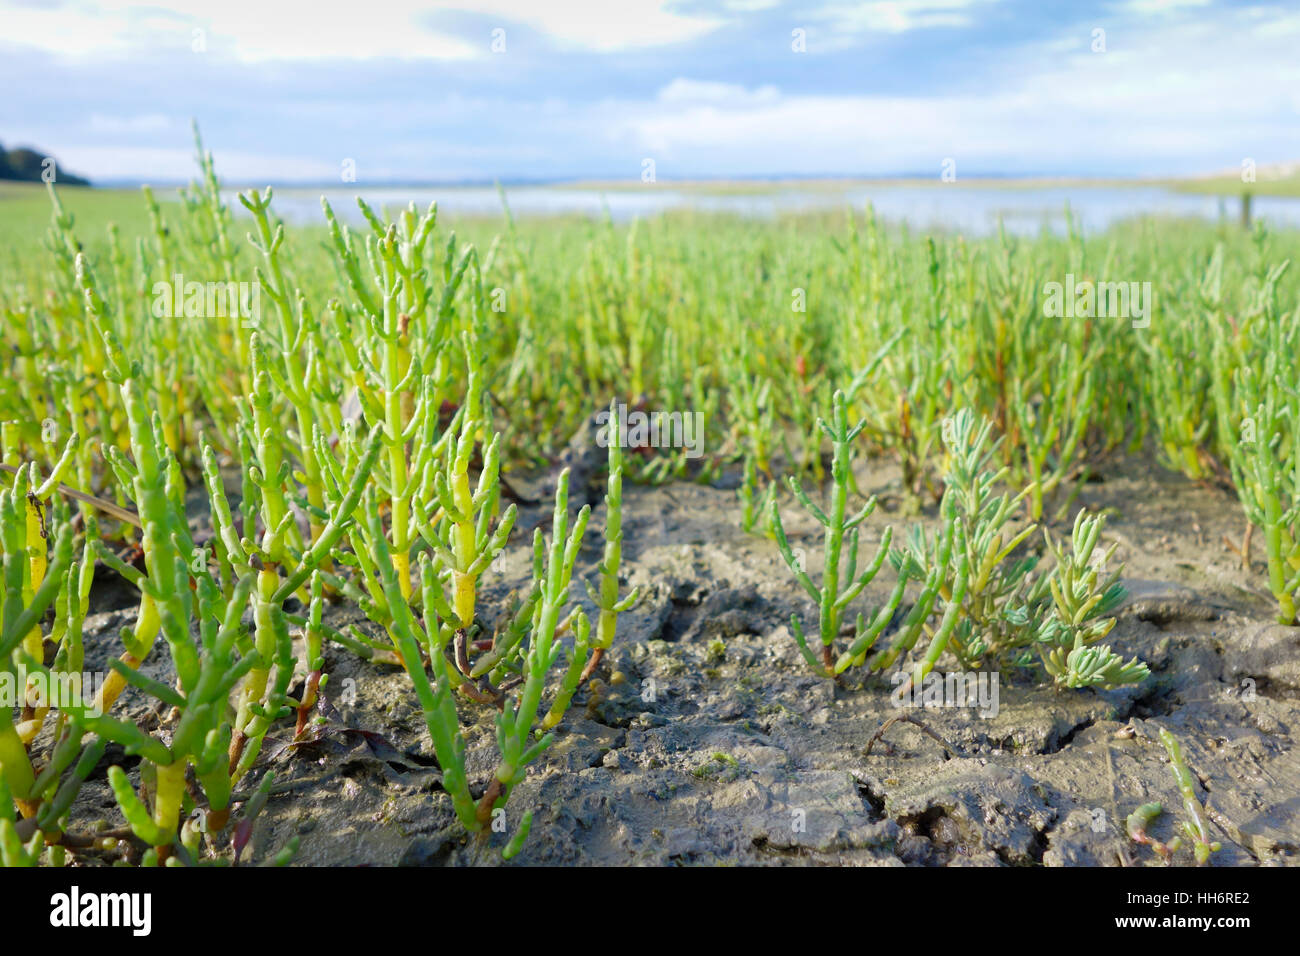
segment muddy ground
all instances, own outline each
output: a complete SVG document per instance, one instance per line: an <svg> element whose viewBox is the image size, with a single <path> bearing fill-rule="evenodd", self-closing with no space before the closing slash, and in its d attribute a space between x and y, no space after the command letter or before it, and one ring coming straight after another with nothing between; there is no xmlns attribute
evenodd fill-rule
<svg viewBox="0 0 1300 956"><path fill-rule="evenodd" d="M1300 861L1300 763L1292 744L1300 728L1300 630L1272 624L1258 535L1250 572L1223 540L1242 538L1241 509L1228 491L1198 485L1142 461L1114 462L1083 488L1080 504L1113 510L1102 542L1117 541L1130 594L1111 637L1117 651L1145 659L1153 675L1137 689L1060 692L1023 675L1000 680L998 715L985 718L968 709L912 711L955 748L955 755L911 724L896 724L868 757L863 748L895 709L888 676L853 677L837 685L808 673L788 628L791 611L815 622L815 612L769 541L743 533L733 482L625 488L624 571L644 599L620 618L618 638L591 691L580 691L552 746L509 801L507 828L530 808L535 817L530 838L513 864L1159 865L1153 854L1124 836L1124 818L1141 803L1156 800L1167 808L1151 832L1168 841L1183 813L1157 729L1166 726L1179 738L1221 849L1211 860L1218 867ZM454 817L416 699L403 672L332 646L326 652L332 687L330 724L315 745L288 747L289 726L267 741L259 771L273 769L278 780L244 859L265 860L295 834L301 838L297 863L311 865L423 865L497 863L508 833L468 840ZM135 616L132 595L108 586L87 626L87 668L102 667L120 628ZM480 610L490 626L526 579L530 557L518 530L503 567L485 577ZM492 711L468 703L461 705L472 784L479 793L496 765ZM893 469L868 463L858 484L883 496L862 543L873 550L886 523L902 528ZM72 819L121 822L100 768L83 793ZM793 503L783 510L793 545L807 548L810 568L820 568L819 530ZM601 554L603 506L597 506L575 576L593 578ZM132 689L117 706L150 727L160 722L150 701ZM380 636L355 608L333 610L335 628L353 622ZM166 680L166 648L160 640L144 671ZM887 571L868 590L861 607L880 603L892 582ZM543 518L542 507L522 508L521 526L529 529ZM108 757L132 768L120 751Z"/></svg>

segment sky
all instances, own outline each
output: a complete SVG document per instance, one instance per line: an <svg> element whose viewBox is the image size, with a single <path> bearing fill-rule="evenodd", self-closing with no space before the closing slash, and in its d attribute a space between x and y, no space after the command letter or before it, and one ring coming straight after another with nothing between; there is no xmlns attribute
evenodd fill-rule
<svg viewBox="0 0 1300 956"><path fill-rule="evenodd" d="M37 146L68 170L101 181L183 182L194 174L190 121L197 120L223 178L232 182L403 182L513 182L589 179L641 181L650 159L657 180L781 176L940 176L947 160L957 176L1183 176L1300 159L1300 4L1178 0L802 0L25 0L0 0L0 144Z"/></svg>

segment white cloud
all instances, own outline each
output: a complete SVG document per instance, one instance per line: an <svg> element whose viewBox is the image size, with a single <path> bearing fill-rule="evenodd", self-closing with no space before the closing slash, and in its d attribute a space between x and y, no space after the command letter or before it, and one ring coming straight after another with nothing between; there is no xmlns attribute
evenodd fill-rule
<svg viewBox="0 0 1300 956"><path fill-rule="evenodd" d="M95 54L123 56L134 51L162 48L191 51L199 29L206 49L216 54L227 52L245 61L342 57L360 59L379 57L461 59L487 53L487 38L481 48L430 29L422 16L428 5L420 0L391 0L342 13L325 11L313 0L177 0L158 4L129 0L74 0L62 6L43 8L0 3L3 24L0 43L34 47L57 55L84 56Z"/></svg>
<svg viewBox="0 0 1300 956"><path fill-rule="evenodd" d="M502 27L521 23L565 46L605 52L690 41L723 25L723 18L674 13L668 0L643 0L635 5L607 0L379 0L327 10L316 0L75 0L53 7L37 7L0 0L0 44L33 47L63 56L124 55L154 46L189 51L199 29L210 52L231 54L244 61L393 57L400 58L462 59L488 55L492 36L486 32L481 41L438 31L438 21L451 13L500 18ZM755 0L738 0L756 10Z"/></svg>
<svg viewBox="0 0 1300 956"><path fill-rule="evenodd" d="M972 24L972 8L998 0L870 0L870 2L850 3L837 2L825 6L814 15L814 19L827 22L833 31L854 34L864 31L882 32L895 34L917 29L944 27L966 27Z"/></svg>
<svg viewBox="0 0 1300 956"><path fill-rule="evenodd" d="M23 5L0 5L0 15L3 19L3 29L0 33L0 46L30 46L61 55L80 56L99 51L122 52L125 48L120 39L127 26L124 18L101 10L87 11L84 7L70 8L40 8Z"/></svg>
<svg viewBox="0 0 1300 956"><path fill-rule="evenodd" d="M628 168L653 155L665 181L676 175L865 174L934 170L945 156L955 158L961 173L1066 171L1195 172L1233 167L1248 155L1262 165L1300 157L1300 63L1294 55L1300 14L1259 3L1179 17L1114 13L1106 18L1109 53L1091 53L1091 17L1063 23L1054 34L967 48L973 69L941 87L925 76L887 86L891 94L859 95L858 74L829 75L815 86L782 72L781 87L699 79L719 72L683 50L655 56L650 94L618 92L644 88L641 67L632 85L583 59L592 93L545 81L555 73L533 71L513 85L473 95L465 83L442 89L377 87L370 66L339 64L339 76L357 79L357 94L345 101L298 86L289 91L269 88L237 132L221 128L220 90L199 89L197 76L157 77L187 94L145 102L115 85L134 71L111 63L99 68L106 94L69 107L32 109L15 117L4 140L35 143L90 177L187 177L192 163L186 127L192 99L221 165L235 179L335 179L341 156L357 156L372 177L539 176ZM583 20L590 2L526 5L523 0L481 0L487 20L462 15L473 0L445 0L431 13L424 0L395 0L378 15L343 20L319 33L301 26L314 18L303 14L279 37L243 28L257 19L249 0L230 0L211 25L215 55L279 57L396 49L409 56L448 22L480 32L485 57L495 16L511 31L509 50L517 51L534 25L556 44L602 49L699 36L713 22L675 13L666 3L648 3L631 15L615 1L601 19ZM39 31L31 17L82 12L72 31L41 33L46 48L63 50L169 42L188 45L195 14L209 3L177 0L169 11L121 0L70 0L56 11L0 2L0 63L5 43ZM873 15L899 29L984 16L993 0L920 0L858 5L838 0L820 9L827 17L858 12L850 33L831 34L832 19L806 22L818 45L853 37L889 44L891 35L864 34ZM542 69L562 70L580 58L559 55ZM268 154L226 153L222 141ZM249 74L229 70L246 92ZM135 152L107 148L108 143L140 146ZM18 14L21 30L10 29L10 14Z"/></svg>
<svg viewBox="0 0 1300 956"><path fill-rule="evenodd" d="M173 122L169 117L159 114L143 114L127 116L116 116L95 114L90 117L89 127L92 132L107 134L136 134L161 132L173 128Z"/></svg>
<svg viewBox="0 0 1300 956"><path fill-rule="evenodd" d="M775 102L780 95L776 87L767 84L752 91L741 85L718 82L698 81L685 78L678 78L659 90L658 97L659 102L674 104L690 104L709 103L733 107Z"/></svg>
<svg viewBox="0 0 1300 956"><path fill-rule="evenodd" d="M1123 12L1141 15L1164 14L1176 12L1181 9L1207 7L1212 0L1126 0L1116 8Z"/></svg>
<svg viewBox="0 0 1300 956"><path fill-rule="evenodd" d="M715 17L691 16L673 12L667 0L641 0L635 3L612 0L468 0L436 0L427 6L471 12L480 16L501 18L504 27L510 23L522 23L566 45L601 52L685 42L707 34L722 25L724 21Z"/></svg>
<svg viewBox="0 0 1300 956"><path fill-rule="evenodd" d="M1220 168L1250 154L1261 162L1291 158L1300 152L1300 131L1276 123L1277 114L1296 109L1300 64L1293 54L1293 38L1266 30L1273 20L1287 22L1279 11L1256 32L1226 30L1221 22L1206 20L1125 31L1123 48L1103 54L1062 52L1061 47L1041 43L1006 51L1003 73L984 77L979 87L921 96L782 95L774 89L762 98L725 85L674 81L645 109L622 108L615 123L619 135L639 143L661 162L661 175L669 177L673 166L706 168L713 162L737 173L818 171L884 173L938 169L943 157L955 157L961 170L1018 172L1080 167L1186 171Z"/></svg>

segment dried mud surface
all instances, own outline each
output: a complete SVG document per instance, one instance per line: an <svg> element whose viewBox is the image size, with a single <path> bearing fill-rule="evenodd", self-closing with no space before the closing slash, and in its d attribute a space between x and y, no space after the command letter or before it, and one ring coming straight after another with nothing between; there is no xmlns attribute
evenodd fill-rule
<svg viewBox="0 0 1300 956"><path fill-rule="evenodd" d="M885 721L896 714L885 675L833 684L808 674L789 631L790 613L816 617L770 541L743 533L734 489L683 483L660 488L624 487L625 581L644 590L640 605L620 618L618 640L598 672L599 684L579 692L553 746L514 793L504 823L511 830L527 808L535 813L531 835L513 865L1158 865L1152 853L1129 842L1123 820L1141 803L1156 800L1166 807L1151 832L1168 841L1183 813L1157 730L1167 726L1179 739L1221 849L1214 866L1291 864L1300 859L1300 763L1292 744L1300 725L1300 629L1273 625L1258 540L1249 573L1223 539L1240 540L1244 519L1230 492L1198 485L1139 460L1113 464L1083 489L1078 504L1113 510L1102 541L1118 541L1130 595L1111 636L1117 650L1147 660L1153 675L1136 690L1058 692L1024 675L1002 678L998 714L986 719L967 709L909 710L955 747L954 755L909 723L896 724L867 757L863 748ZM453 814L415 697L404 672L331 646L325 653L332 682L329 721L313 744L289 746L291 727L277 726L254 775L275 770L275 792L259 819L245 861L265 860L296 833L302 846L295 862L307 865L498 864L507 833L479 841L466 837ZM120 629L135 613L131 594L105 581L86 624L87 668L102 668ZM485 576L480 609L489 627L526 580L529 558L518 530L503 569ZM471 784L480 792L495 766L493 711L462 705ZM896 507L894 469L868 464L857 481L883 503L868 520L863 549L874 549L885 524L906 525ZM72 819L120 821L102 774L111 761L134 770L135 760L111 750L81 795ZM810 568L820 567L819 529L793 504L782 510L793 545L807 549ZM600 558L603 506L597 506L574 577L591 577ZM162 709L131 689L118 705L148 728L166 726ZM143 668L151 677L169 678L161 641ZM331 611L335 628L354 622L378 636L355 608ZM884 573L859 603L877 605L890 585ZM530 529L544 517L537 507L522 509L521 525Z"/></svg>

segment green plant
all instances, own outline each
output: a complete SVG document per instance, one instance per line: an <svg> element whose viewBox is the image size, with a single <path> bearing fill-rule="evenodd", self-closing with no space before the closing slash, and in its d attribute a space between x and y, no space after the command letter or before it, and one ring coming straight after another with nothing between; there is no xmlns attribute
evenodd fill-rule
<svg viewBox="0 0 1300 956"><path fill-rule="evenodd" d="M1052 600L1051 611L1045 615L1035 637L1045 668L1059 686L1074 688L1089 686L1109 687L1140 682L1150 674L1147 666L1135 658L1126 662L1107 646L1098 644L1112 629L1116 620L1104 616L1121 604L1127 593L1120 583L1122 565L1107 573L1106 569L1114 554L1117 544L1103 554L1095 551L1105 519L1100 516L1089 516L1082 510L1076 515L1069 551L1058 546L1048 532L1044 532L1056 563L1048 579Z"/></svg>
<svg viewBox="0 0 1300 956"><path fill-rule="evenodd" d="M241 638L245 637L240 620L255 584L254 575L245 573L225 595L208 572L206 549L196 548L189 534L180 491L179 467L163 438L159 415L148 418L139 399L138 366L120 377L122 394L132 420L132 461L118 452L112 461L124 484L130 485L145 527L146 573L142 575L119 566L142 592L142 609L150 608L152 633L124 630L125 655L111 663L118 686L102 694L99 714L82 717L85 728L143 758L141 771L153 794L151 811L139 799L120 767L109 771L113 792L135 835L165 855L178 840L187 769L192 765L218 819L226 811L233 777L238 780L239 753L231 753L231 727L226 714L228 699L241 679L257 668L269 672L274 654L278 670L292 672L287 629L278 608L265 601L255 609L260 651L235 654ZM112 717L106 711L126 684L132 684L175 708L180 715L169 744L145 733L132 724ZM265 682L252 678L243 686L236 723L244 740L252 739L255 749L281 702L276 694L265 695ZM141 674L138 669L159 631L166 639L178 677L175 689ZM191 642L190 623L197 618L204 653L200 654ZM274 584L258 580L262 592L273 590ZM257 726L251 708L258 708ZM288 682L283 675L277 690ZM111 565L114 558L101 551Z"/></svg>
<svg viewBox="0 0 1300 956"><path fill-rule="evenodd" d="M1173 855L1181 845L1181 838L1175 837L1168 845L1150 836L1148 831L1152 823L1164 811L1160 802L1150 802L1139 806L1126 819L1126 832L1133 842L1140 845L1147 845L1168 864L1172 862Z"/></svg>
<svg viewBox="0 0 1300 956"><path fill-rule="evenodd" d="M1037 571L1041 559L1034 553L1015 554L1037 530L1033 523L1016 531L1012 519L1031 488L1014 495L998 490L1009 468L989 469L998 447L991 439L991 422L976 425L974 415L964 408L945 421L944 430L950 458L941 510L944 526L930 539L918 527L894 560L912 578L926 578L927 584L892 647L873 658L872 668L885 668L912 648L932 609L942 612L941 622L932 631L926 655L914 666L913 681L917 682L932 670L944 652L950 652L963 670L974 670L988 662L999 669L1028 666L1036 649L1047 671L1060 687L1109 686L1142 681L1149 672L1136 658L1126 662L1099 641L1109 633L1115 620L1103 616L1117 607L1124 598L1119 567L1102 579L1099 567L1114 556L1114 546L1104 556L1095 552L1104 520L1077 513L1068 551L1043 530L1055 565L1046 575Z"/></svg>
<svg viewBox="0 0 1300 956"><path fill-rule="evenodd" d="M40 624L47 608L51 606L72 580L81 580L80 570L73 563L73 536L70 523L63 522L51 555L47 553L39 517L35 536L31 526L33 502L40 502L42 491L48 494L48 487L34 485L32 467L19 469L10 488L0 491L0 540L3 544L3 603L0 624L0 685L20 694L31 712L31 700L26 696L27 674L42 668L44 636ZM6 782L7 794L14 799L24 816L32 816L39 807L43 792L25 746L41 725L39 720L24 734L14 724L10 704L0 705L0 774ZM25 666L15 666L20 656Z"/></svg>
<svg viewBox="0 0 1300 956"><path fill-rule="evenodd" d="M589 678L612 645L616 632L618 615L634 607L640 595L639 588L634 588L625 598L619 599L619 571L622 558L622 493L623 459L617 401L611 403L605 431L607 446L608 475L605 499L604 554L599 568L600 582L599 591L588 582L584 582L589 597L598 610L596 629L590 658L581 673L580 682ZM569 700L557 701L542 724L548 729L561 719Z"/></svg>
<svg viewBox="0 0 1300 956"><path fill-rule="evenodd" d="M988 657L998 667L1026 660L1018 650L1022 645L1035 589L1033 572L1039 560L1029 553L1013 559L1014 552L1037 530L1034 523L1015 530L1013 517L1023 501L1032 493L1032 485L1014 496L999 489L1011 471L1006 465L991 471L991 462L1001 442L991 439L992 424L986 420L977 425L974 413L963 408L942 423L949 459L944 500L955 516L955 561L949 562L948 578L940 592L945 603L959 606L959 615L947 647L965 669L975 669ZM941 566L937 543L927 560L930 567Z"/></svg>
<svg viewBox="0 0 1300 956"><path fill-rule="evenodd" d="M404 665L416 685L456 811L472 831L504 803L605 653L636 594L620 595L623 483L714 478L722 466L739 465L744 528L771 536L818 610L819 653L794 622L801 653L819 675L887 668L915 653L914 677L948 657L962 667L1042 665L1058 687L1108 686L1143 679L1147 668L1105 646L1122 592L1100 518L1078 513L1068 542L1033 526L1066 515L1079 477L1114 449L1135 453L1150 436L1163 464L1203 480L1227 467L1249 524L1260 529L1279 621L1296 624L1300 578L1299 392L1293 234L1143 222L1084 237L1069 219L1065 236L918 237L852 213L772 226L732 218L530 222L464 222L463 235L447 230L435 207L376 210L360 201L352 228L326 202L324 232L281 222L268 189L244 193L248 246L197 131L198 178L174 201L160 191L6 194L0 228L0 454L4 589L0 678L18 686L17 708L0 712L0 855L5 863L64 863L97 850L69 814L110 742L141 756L139 775L112 773L127 827L112 830L128 860L196 863L226 858L221 834L271 799L261 743L294 712L301 733L328 689L326 641L370 661ZM486 606L481 576L513 532L512 475L544 465L583 421L592 395L623 395L634 408L696 409L708 421L709 459L609 447L604 556L588 587L593 620L571 607L571 529L534 541L534 580L506 607ZM113 571L139 594L100 692L50 708L35 690L80 671L93 578ZM1161 296L1160 321L1145 328L1087 316L1044 322L1043 280L1121 276L1148 277ZM875 500L853 513L855 452L901 468L903 508L937 512L934 523L884 541L864 568L856 544ZM487 791L470 793L456 708L502 708L500 767ZM265 309L248 316L197 306L158 312L158 285L251 279ZM785 539L776 500L782 478L823 527L820 581ZM131 685L166 707L167 724L149 733L123 719L118 697ZM896 576L882 606L843 624L887 560ZM331 622L334 603L363 611L388 639ZM798 479L824 480L825 439L833 445L827 502L814 504ZM151 683L140 669L159 650L171 659L176 681ZM207 490L207 519L190 493L197 477Z"/></svg>
<svg viewBox="0 0 1300 956"><path fill-rule="evenodd" d="M941 344L952 336L952 314L944 309L947 286L943 279L939 247L933 239L926 239L924 256L889 243L872 209L868 206L865 247L855 219L850 221L849 244L841 248L850 268L855 289L849 317L849 334L860 340L853 354L865 360L877 347L882 381L866 402L863 413L869 436L898 457L902 472L902 489L906 509L914 513L920 509L922 493L931 487L932 453L939 444L942 412L951 402L955 370ZM873 337L862 336L861 326L873 329ZM887 347L897 341L899 348Z"/></svg>
<svg viewBox="0 0 1300 956"><path fill-rule="evenodd" d="M1186 818L1181 824L1182 836L1176 836L1166 844L1151 837L1147 832L1152 822L1163 811L1160 802L1151 802L1140 806L1126 819L1126 830L1131 840L1140 845L1148 845L1168 864L1172 863L1174 855L1182 847L1185 836L1190 843L1197 866L1206 865L1211 854L1221 850L1221 843L1210 839L1209 831L1204 819L1205 813L1196 796L1194 782L1185 762L1177 739L1166 728L1159 728L1159 737L1170 759L1171 770L1182 798Z"/></svg>
<svg viewBox="0 0 1300 956"><path fill-rule="evenodd" d="M469 475L470 460L481 432L489 426L482 409L481 374L473 368L475 354L471 338L466 334L465 345L471 364L467 397L459 418L459 433L448 449L444 470L434 476L434 488L449 528L444 534L432 527L428 516L416 500L416 525L451 573L453 589L451 605L460 627L470 628L474 621L478 579L505 545L515 520L516 510L514 504L508 507L495 528L491 525L500 504L499 466L500 435L495 435L484 449L482 466L476 486L471 490Z"/></svg>
<svg viewBox="0 0 1300 956"><path fill-rule="evenodd" d="M523 779L527 768L554 741L551 732L533 742L533 726L537 716L548 673L560 657L561 647L554 642L561 615L569 602L568 591L574 565L590 513L589 505L582 508L569 532L567 511L568 473L562 474L557 490L550 547L543 561L543 541L539 528L534 537L534 576L542 593L534 612L527 653L524 657L522 673L524 681L514 702L507 701L498 716L497 737L501 760L478 807L478 820L485 824L493 811L503 806L514 786ZM589 652L589 624L584 613L576 613L575 644L570 666L563 676L556 698L557 707L564 707L572 697ZM563 710L555 710L550 721L543 721L542 729L555 725ZM525 829L531 818L525 814Z"/></svg>
<svg viewBox="0 0 1300 956"><path fill-rule="evenodd" d="M1160 728L1159 737L1169 756L1171 769L1182 797L1185 819L1182 823L1183 834L1191 841L1194 856L1198 865L1203 865L1208 861L1210 854L1221 849L1220 842L1210 840L1209 831L1204 819L1204 810L1196 796L1194 782L1183 758L1180 745L1175 737L1166 728Z"/></svg>
<svg viewBox="0 0 1300 956"><path fill-rule="evenodd" d="M1289 357L1300 343L1293 314L1283 314L1277 300L1277 285L1286 270L1285 264L1268 272L1253 311L1256 326L1263 324L1259 344L1253 347L1244 327L1235 343L1222 331L1215 345L1217 414L1233 483L1249 524L1260 528L1264 535L1269 589L1278 603L1278 621L1289 626L1297 623L1297 596L1300 592L1300 374ZM1249 353L1259 351L1263 356L1255 363Z"/></svg>
<svg viewBox="0 0 1300 956"><path fill-rule="evenodd" d="M797 479L790 475L789 486L804 508L823 526L823 570L820 588L815 585L789 544L775 499L770 503L770 519L781 554L794 575L819 608L819 636L822 647L820 661L810 650L797 614L791 617L792 629L802 655L812 669L822 677L835 677L856 662L860 664L900 604L908 578L904 565L888 602L874 614L868 626L861 614L857 616L854 637L847 651L837 656L835 646L844 609L865 589L886 562L893 533L891 526L885 529L873 561L858 573L859 527L874 510L877 499L871 498L854 516L848 516L847 508L852 462L851 444L865 426L861 423L849 428L845 396L837 391L834 397L831 422L818 421L821 431L830 439L833 448L831 501L828 514L812 502ZM847 534L848 552L843 554Z"/></svg>
<svg viewBox="0 0 1300 956"><path fill-rule="evenodd" d="M377 545L375 560L392 616L392 633L423 710L443 778L443 785L463 826L473 834L488 833L495 813L503 811L514 787L524 779L528 767L552 744L555 734L542 732L558 721L537 722L546 682L563 650L555 640L566 605L574 565L590 513L588 506L580 511L570 531L568 523L568 470L561 474L556 493L551 542L548 550L539 528L534 535L533 595L513 620L499 646L496 641L478 658L471 661L463 629L438 614L449 610L439 596L434 563L423 554L420 565L423 600L423 624L419 621L401 592L395 565L382 534L373 534ZM455 689L471 690L466 696L499 707L496 738L501 759L484 792L476 800L471 793L465 765L465 747L455 703ZM575 640L570 665L563 674L551 713L562 716L577 686L590 650L590 623L580 610L573 617ZM532 813L527 811L502 854L508 859L519 851L531 827ZM372 531L380 531L378 514L371 510ZM433 679L425 672L425 656L432 663ZM500 683L494 687L487 678L496 675Z"/></svg>

